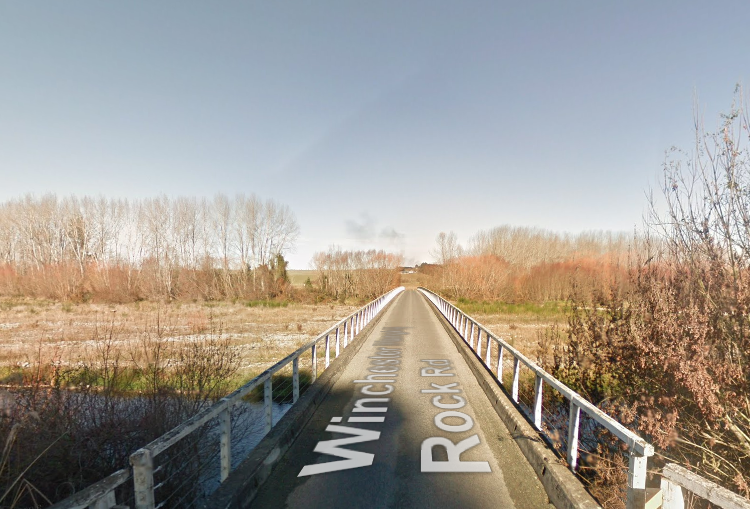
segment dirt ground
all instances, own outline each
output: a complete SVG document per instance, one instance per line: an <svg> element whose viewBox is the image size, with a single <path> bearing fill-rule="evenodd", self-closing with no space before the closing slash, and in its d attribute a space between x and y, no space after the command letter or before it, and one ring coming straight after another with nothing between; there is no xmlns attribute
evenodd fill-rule
<svg viewBox="0 0 750 509"><path fill-rule="evenodd" d="M171 303L139 302L128 304L73 304L39 299L17 298L0 298L0 385L9 381L4 379L13 371L49 363L71 365L80 362L100 347L105 339L118 348L126 360L130 351L144 336L165 338L177 341L189 341L199 335L216 334L229 338L241 354L241 373L247 374L257 373L314 338L323 331L355 310L354 306L331 303L316 305L289 303L283 307L249 307L243 302L223 302ZM540 331L554 323L563 323L564 317L543 317L528 313L512 314L474 314L473 317L532 359L537 357ZM404 286L414 288L419 285L418 274L404 274L401 281Z"/></svg>
<svg viewBox="0 0 750 509"><path fill-rule="evenodd" d="M474 314L473 317L491 331L528 357L536 361L539 354L539 334L554 324L565 325L565 317L554 318L542 317L531 314Z"/></svg>
<svg viewBox="0 0 750 509"><path fill-rule="evenodd" d="M7 376L11 371L47 363L74 364L99 349L105 340L116 347L126 360L132 347L145 337L157 337L179 341L189 341L199 335L216 334L229 338L242 354L241 371L245 373L259 372L312 339L357 308L339 304L311 305L291 303L284 307L248 307L242 302L180 303L163 304L147 302L117 305L101 304L73 304L34 299L5 299L0 299L0 374ZM4 382L0 375L0 384Z"/></svg>

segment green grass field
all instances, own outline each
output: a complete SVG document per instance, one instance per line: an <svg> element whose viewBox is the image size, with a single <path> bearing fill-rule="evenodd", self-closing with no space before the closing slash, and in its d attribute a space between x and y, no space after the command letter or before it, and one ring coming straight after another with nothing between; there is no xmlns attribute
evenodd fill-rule
<svg viewBox="0 0 750 509"><path fill-rule="evenodd" d="M567 303L563 301L554 301L541 304L527 302L517 303L511 303L499 301L477 301L461 298L459 298L456 305L468 314L527 315L531 315L548 318L564 318L567 307Z"/></svg>
<svg viewBox="0 0 750 509"><path fill-rule="evenodd" d="M297 287L302 287L307 279L308 277L312 281L316 280L317 275L317 271L313 270L288 270L287 275L292 286Z"/></svg>

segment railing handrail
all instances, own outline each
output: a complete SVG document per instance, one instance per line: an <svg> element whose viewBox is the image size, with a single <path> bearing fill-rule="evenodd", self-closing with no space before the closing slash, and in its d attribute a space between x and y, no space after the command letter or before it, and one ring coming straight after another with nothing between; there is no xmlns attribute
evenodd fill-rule
<svg viewBox="0 0 750 509"><path fill-rule="evenodd" d="M292 361L300 356L313 346L354 316L367 306L365 305L342 319L312 340L288 355L234 391L200 412L141 448L150 450L153 457L158 455L185 436L215 417L259 386Z"/></svg>
<svg viewBox="0 0 750 509"><path fill-rule="evenodd" d="M632 431L624 426L553 376L497 335L491 331L487 327L468 315L465 315L477 326L484 330L491 337L536 374L543 378L546 382L569 400L573 401L579 408L583 409L595 420L640 454L650 456L654 454L653 445L649 443ZM419 289L430 293L438 297L443 298L429 290L421 287ZM460 311L458 307L448 302L448 304Z"/></svg>
<svg viewBox="0 0 750 509"><path fill-rule="evenodd" d="M489 348L491 338L500 348L500 352L506 350L517 361L514 368L512 398L518 404L519 363L525 364L536 376L534 403L534 428L542 433L542 380L569 400L570 404L568 446L567 457L570 469L575 470L577 466L578 454L577 450L579 426L580 409L626 444L630 452L627 509L642 507L645 495L646 460L655 453L652 445L598 408L572 389L565 385L479 322L436 293L420 286L419 289L456 330L472 349L475 327L477 331L477 354L482 362L491 370L489 350L486 355L487 360L482 359L480 342L483 331ZM498 373L502 369L499 364ZM471 332L468 331L471 322Z"/></svg>
<svg viewBox="0 0 750 509"><path fill-rule="evenodd" d="M129 468L124 468L115 472L67 498L53 505L48 509L85 509L100 499L104 498L115 489L126 482L131 478L131 473Z"/></svg>
<svg viewBox="0 0 750 509"><path fill-rule="evenodd" d="M663 469L662 474L661 486L663 505L663 509L684 509L685 505L683 494L683 490L690 492L703 499L723 509L750 509L750 500L739 495L677 464L668 463Z"/></svg>
<svg viewBox="0 0 750 509"><path fill-rule="evenodd" d="M89 486L53 506L54 509L81 509L91 506L110 508L115 506L114 490L133 477L136 487L136 507L154 507L153 482L153 458L208 422L225 414L229 420L228 412L231 407L255 388L264 385L264 404L270 407L272 395L271 390L271 382L272 376L290 363L294 364L294 403L299 398L298 358L312 348L313 363L316 363L316 349L319 342L326 340L326 367L328 367L329 336L343 327L344 333L344 347L347 347L347 335L352 340L368 322L396 296L404 291L404 287L398 287L374 299L337 322L315 338L274 364L239 388L134 452L130 458L132 469L124 468ZM221 470L222 480L228 475L231 464L228 453L222 460ZM266 408L266 433L272 426L270 408ZM313 365L313 381L317 374L317 364ZM141 499L146 490L151 492ZM336 355L340 352L336 345ZM222 441L222 449L226 445Z"/></svg>

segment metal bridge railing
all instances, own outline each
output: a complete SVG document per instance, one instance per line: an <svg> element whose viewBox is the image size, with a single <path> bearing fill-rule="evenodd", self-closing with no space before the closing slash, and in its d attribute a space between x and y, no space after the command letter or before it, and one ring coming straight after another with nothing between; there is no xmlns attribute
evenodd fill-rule
<svg viewBox="0 0 750 509"><path fill-rule="evenodd" d="M349 345L363 328L395 297L405 289L399 287L372 301L342 320L241 387L129 456L132 469L124 468L51 507L51 509L110 509L128 506L118 504L115 496L116 490L129 481L133 479L134 504L136 509L153 509L166 506L166 501L158 502L155 493L162 483L154 483L154 475L161 467L154 468L155 458L169 450L211 422L218 429L218 433L208 434L209 438L217 438L220 479L222 483L229 475L232 468L231 440L232 430L232 408L257 387L263 386L263 436L273 428L273 376L291 365L292 375L292 405L300 396L300 358L309 352L311 357L310 365L312 382L317 378L319 365L318 350L324 355L323 371L329 366L333 356L338 357L341 351ZM185 457L181 461L189 462L190 458Z"/></svg>
<svg viewBox="0 0 750 509"><path fill-rule="evenodd" d="M506 353L512 360L513 368L512 383L510 393L515 403L519 404L520 367L524 364L534 375L535 379L530 419L536 430L544 434L542 418L543 388L545 383L569 401L569 414L567 430L567 461L571 470L575 471L578 465L579 435L581 419L581 411L605 428L627 446L629 456L627 482L627 509L641 509L645 506L646 493L647 459L654 454L653 446L592 404L577 393L555 378L491 331L440 296L424 288L418 288L428 298L450 323L487 368L496 375L501 385L503 378L503 358ZM495 344L497 364L493 367L491 361L493 344Z"/></svg>

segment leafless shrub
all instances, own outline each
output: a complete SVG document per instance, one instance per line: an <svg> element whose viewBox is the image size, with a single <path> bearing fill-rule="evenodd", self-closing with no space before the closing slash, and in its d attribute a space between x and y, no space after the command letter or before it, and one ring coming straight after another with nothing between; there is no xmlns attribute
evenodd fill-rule
<svg viewBox="0 0 750 509"><path fill-rule="evenodd" d="M218 326L210 321L197 333L188 338L176 339L171 323L157 322L145 327L129 351L118 345L118 331L113 322L98 329L88 352L75 363L61 365L40 349L35 365L24 371L26 378L4 401L4 411L0 417L0 436L5 446L0 462L0 496L6 492L16 506L40 507L63 498L127 464L129 454L170 429L214 400L224 395L239 366L239 354Z"/></svg>
<svg viewBox="0 0 750 509"><path fill-rule="evenodd" d="M622 421L646 436L659 450L651 466L657 468L667 460L683 463L709 478L746 496L750 495L750 321L750 161L744 145L749 135L747 112L738 89L736 102L729 114L724 115L717 132L705 132L702 121L696 119L696 147L690 156L673 149L664 166L663 194L666 212L662 213L656 200L652 200L649 224L656 239L647 255L634 258L630 266L628 289L613 288L609 293L574 300L569 325L569 341L555 350L553 368L558 377L585 393L595 403L604 405Z"/></svg>

